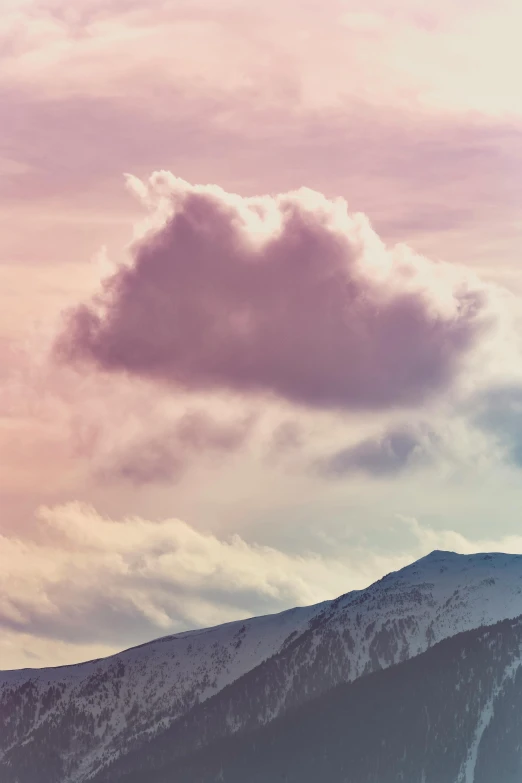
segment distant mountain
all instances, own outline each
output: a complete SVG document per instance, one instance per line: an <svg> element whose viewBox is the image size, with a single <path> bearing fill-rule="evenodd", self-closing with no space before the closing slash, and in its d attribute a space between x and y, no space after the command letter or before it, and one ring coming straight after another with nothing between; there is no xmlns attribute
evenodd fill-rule
<svg viewBox="0 0 522 783"><path fill-rule="evenodd" d="M522 556L495 554L463 556L447 552L436 552L362 590L319 605L167 637L109 658L69 667L0 673L0 782L5 783L81 783L91 779L105 783L117 783L130 774L141 774L144 781L164 769L181 770L189 754L200 753L233 735L236 740L300 707L339 686L374 672L413 659L438 642L466 630L475 629L522 615ZM388 783L378 778L373 783Z"/></svg>

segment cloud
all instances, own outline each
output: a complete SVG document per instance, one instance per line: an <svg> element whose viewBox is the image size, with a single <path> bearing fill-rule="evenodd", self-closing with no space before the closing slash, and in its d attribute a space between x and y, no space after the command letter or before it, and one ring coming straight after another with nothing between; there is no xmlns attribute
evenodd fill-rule
<svg viewBox="0 0 522 783"><path fill-rule="evenodd" d="M416 404L451 384L488 323L487 289L462 269L420 258L404 248L387 251L362 214L349 215L344 200L329 201L319 193L305 189L275 197L242 198L225 192L216 186L193 186L162 171L147 184L131 179L131 184L153 211L143 236L135 243L132 259L104 282L97 298L72 310L57 344L58 355L70 361L90 360L102 369L153 379L182 389L205 391L227 389L245 393L270 393L314 408L375 408Z"/></svg>
<svg viewBox="0 0 522 783"><path fill-rule="evenodd" d="M502 448L506 460L522 468L522 385L510 385L491 387L470 401L470 405L473 411L471 418L473 422L488 433L493 435Z"/></svg>
<svg viewBox="0 0 522 783"><path fill-rule="evenodd" d="M68 481L85 481L106 491L109 483L129 482L137 486L148 484L177 483L191 469L217 465L220 469L226 459L247 448L254 434L260 415L238 402L231 410L229 399L224 406L218 398L177 395L146 382L96 373L81 374L67 366L58 366L49 360L49 342L55 335L25 333L25 340L0 340L0 490L12 493L17 487L25 496L31 491L44 492L45 501L51 503L49 491L68 487Z"/></svg>
<svg viewBox="0 0 522 783"><path fill-rule="evenodd" d="M245 84L254 85L261 94L298 77L297 94L302 102L321 107L342 101L347 94L379 104L426 105L440 109L464 109L501 114L520 110L516 75L520 58L516 33L520 24L519 4L506 0L492 13L491 4L474 3L471 19L466 2L458 10L453 3L444 2L427 12L425 3L384 3L380 0L365 3L361 14L353 3L298 3L294 0L259 5L227 0L155 1L148 4L118 0L107 2L76 0L74 8L64 0L20 2L8 2L0 26L3 60L2 79L12 85L27 85L59 96L81 90L113 95L140 84L146 87L158 70L166 82L181 77L191 82L195 91L203 85L235 91ZM507 56L484 63L484 36L488 34L503 43ZM470 68L461 68L458 52L464 52ZM483 89L483 85L503 84L503 90Z"/></svg>
<svg viewBox="0 0 522 783"><path fill-rule="evenodd" d="M456 531L445 529L438 530L425 527L416 518L398 514L396 519L407 528L414 539L427 553L437 549L456 552L460 554L469 554L485 552L502 552L512 554L522 554L522 535L506 535L497 537L479 538L472 539Z"/></svg>
<svg viewBox="0 0 522 783"><path fill-rule="evenodd" d="M199 411L193 411L184 414L173 424L165 422L161 432L152 433L146 428L133 440L127 443L99 468L98 475L102 478L126 480L138 485L150 483L174 483L181 478L192 463L196 460L200 463L212 456L224 457L238 451L245 446L254 424L254 416L248 416L241 419L224 423L213 419L206 413Z"/></svg>
<svg viewBox="0 0 522 783"><path fill-rule="evenodd" d="M303 447L304 443L304 436L303 429L297 421L290 420L286 420L277 425L272 433L268 449L269 456L273 457L294 451Z"/></svg>
<svg viewBox="0 0 522 783"><path fill-rule="evenodd" d="M0 557L4 565L0 578L0 625L8 630L64 640L74 644L100 642L124 645L183 628L213 624L254 613L281 610L300 603L312 603L340 591L355 578L365 580L364 570L312 554L301 556L248 542L236 534L226 539L201 531L177 519L154 522L135 517L117 521L102 517L90 507L72 503L64 506L39 509L39 541L0 537Z"/></svg>
<svg viewBox="0 0 522 783"><path fill-rule="evenodd" d="M272 546L263 546L234 535L226 537L196 529L185 522L170 518L157 523L137 516L116 520L98 514L92 507L74 503L38 510L38 537L31 540L0 536L0 626L2 630L1 651L8 655L13 634L44 663L54 661L57 649L61 660L72 662L85 651L97 648L107 652L184 629L211 625L255 614L279 611L298 604L305 605L334 597L352 589L363 588L386 573L398 569L434 549L449 549L464 553L476 551L522 552L522 536L473 541L452 530L429 530L414 518L397 515L394 528L409 544L380 556L370 546L350 545L332 556L288 553Z"/></svg>
<svg viewBox="0 0 522 783"><path fill-rule="evenodd" d="M429 430L423 430L405 426L398 426L387 431L380 436L367 438L350 447L339 450L322 461L316 467L324 477L341 478L357 472L366 473L375 477L392 477L408 469L428 465L434 460L434 450L437 444L437 436Z"/></svg>

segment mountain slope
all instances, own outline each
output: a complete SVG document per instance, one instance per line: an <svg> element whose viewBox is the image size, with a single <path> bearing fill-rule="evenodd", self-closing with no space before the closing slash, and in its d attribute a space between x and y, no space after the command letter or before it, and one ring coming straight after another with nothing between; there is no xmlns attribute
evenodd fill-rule
<svg viewBox="0 0 522 783"><path fill-rule="evenodd" d="M114 657L77 666L3 673L0 677L0 778L7 783L41 783L43 771L47 783L81 782L99 770L99 780L104 779L103 767L110 762L111 783L137 765L148 764L168 736L170 759L235 732L252 729L335 686L415 656L436 642L459 632L522 614L522 557L498 554L464 556L438 551L360 591L354 591L329 603L174 636L131 650Z"/></svg>
<svg viewBox="0 0 522 783"><path fill-rule="evenodd" d="M19 779L41 783L42 765L50 776L47 781L80 780L107 755L115 755L166 726L173 720L279 650L289 635L302 633L321 606L317 606L176 635L128 650L116 656L79 665L52 669L12 671L0 674L0 764L9 765L5 770L0 766L2 780ZM31 757L26 752L27 742L31 743Z"/></svg>
<svg viewBox="0 0 522 783"><path fill-rule="evenodd" d="M519 783L522 778L522 622L521 618L453 636L411 660L340 686L275 720L261 729L227 738L162 768L141 770L127 775L121 783L209 783L265 783L270 780L291 783L315 783L322 780L334 783Z"/></svg>

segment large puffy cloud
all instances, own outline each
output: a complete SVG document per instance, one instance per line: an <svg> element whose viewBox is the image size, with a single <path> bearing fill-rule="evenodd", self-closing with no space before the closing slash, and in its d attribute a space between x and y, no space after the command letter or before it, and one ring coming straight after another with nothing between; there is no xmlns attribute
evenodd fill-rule
<svg viewBox="0 0 522 783"><path fill-rule="evenodd" d="M153 176L148 184L132 179L131 184L153 211L148 227L134 245L132 260L105 281L98 297L72 311L56 348L68 360L89 359L105 370L123 371L183 388L199 390L230 389L245 392L268 392L305 405L330 408L374 408L419 403L432 393L451 384L463 362L488 323L487 290L462 269L420 258L405 248L386 249L362 215L350 215L342 198L331 202L318 193L306 189L274 197L242 198L212 186L193 186L163 171Z"/></svg>

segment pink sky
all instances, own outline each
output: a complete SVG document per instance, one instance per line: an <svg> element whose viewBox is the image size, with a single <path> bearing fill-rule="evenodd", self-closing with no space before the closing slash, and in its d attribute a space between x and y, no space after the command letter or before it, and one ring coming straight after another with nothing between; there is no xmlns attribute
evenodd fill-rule
<svg viewBox="0 0 522 783"><path fill-rule="evenodd" d="M520 498L522 369L519 322L522 291L522 112L520 32L522 9L516 0L444 2L392 0L282 0L255 5L245 0L74 0L4 0L0 29L0 220L0 560L0 668L53 664L98 655L178 629L324 598L364 584L431 548L522 550L515 510Z"/></svg>

